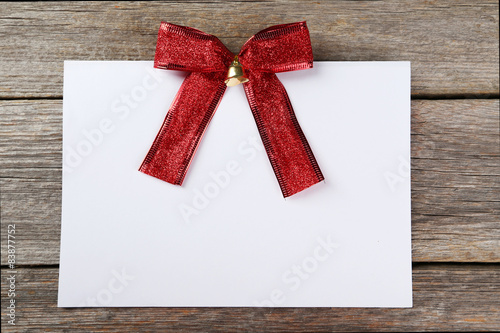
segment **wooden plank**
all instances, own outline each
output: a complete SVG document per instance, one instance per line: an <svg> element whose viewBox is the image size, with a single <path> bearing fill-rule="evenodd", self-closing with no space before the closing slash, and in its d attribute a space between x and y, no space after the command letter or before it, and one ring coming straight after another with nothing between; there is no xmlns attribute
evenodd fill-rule
<svg viewBox="0 0 500 333"><path fill-rule="evenodd" d="M101 332L184 331L188 332L205 331L239 332L244 331L267 332L299 331L318 332L347 331L464 331L500 330L500 308L497 303L500 298L500 271L498 265L417 265L413 270L414 307L405 309L361 308L80 308L64 309L56 307L58 272L58 268L18 269L16 276L16 292L17 316L16 326L9 326L6 321L7 297L2 297L2 331L8 332L60 330L75 332ZM2 295L6 295L7 287L6 278L8 272L2 268Z"/></svg>
<svg viewBox="0 0 500 333"><path fill-rule="evenodd" d="M499 113L499 100L464 100L417 100L412 102L412 208L413 258L415 262L443 261L470 262L500 262L500 212ZM7 223L15 223L19 230L19 262L26 265L57 264L59 260L59 250L61 203L61 113L62 105L60 100L13 100L0 102L0 178L2 231ZM397 166L388 172L398 174ZM2 256L2 265L7 260Z"/></svg>
<svg viewBox="0 0 500 333"><path fill-rule="evenodd" d="M498 96L499 54L498 0L469 1L465 0L419 1L310 1L302 0L286 1L275 0L271 1L192 1L187 4L183 1L159 2L15 2L2 4L0 19L0 33L2 40L0 51L0 98L62 97L63 60L153 60L158 26L161 20L194 27L218 36L235 53L253 33L271 25L306 20L310 29L315 60L366 61L408 60L412 62L412 94L417 95L449 95Z"/></svg>
<svg viewBox="0 0 500 333"><path fill-rule="evenodd" d="M412 106L412 198L413 256L418 261L482 261L500 262L500 166L499 107L498 100L450 100L446 101L413 101Z"/></svg>

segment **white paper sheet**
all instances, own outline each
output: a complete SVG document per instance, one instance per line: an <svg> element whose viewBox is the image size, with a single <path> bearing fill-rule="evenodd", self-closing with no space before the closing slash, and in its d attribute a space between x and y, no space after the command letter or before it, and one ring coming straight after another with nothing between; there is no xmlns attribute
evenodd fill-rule
<svg viewBox="0 0 500 333"><path fill-rule="evenodd" d="M289 94L298 119L327 180L284 200L264 150L241 85L228 88L195 156L182 187L172 185L137 171L152 143L185 74L181 72L154 69L149 61L120 62L104 61L94 62L66 61L64 74L63 196L59 294L58 306L63 307L96 306L267 306L290 307L412 307L410 181L410 62L315 62L314 69L278 74Z"/></svg>

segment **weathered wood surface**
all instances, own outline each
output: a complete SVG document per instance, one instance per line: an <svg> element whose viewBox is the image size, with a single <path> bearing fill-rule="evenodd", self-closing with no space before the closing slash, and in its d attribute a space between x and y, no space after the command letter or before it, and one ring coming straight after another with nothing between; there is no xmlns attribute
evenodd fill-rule
<svg viewBox="0 0 500 333"><path fill-rule="evenodd" d="M500 330L500 270L494 265L417 265L413 270L414 307L409 309L309 308L129 308L82 308L64 309L56 307L58 270L53 268L25 269L18 269L17 327L10 327L4 324L1 330L7 332L36 331L94 332L150 332L177 331L268 332L301 331L310 332L355 331L430 331ZM2 317L5 317L7 303L2 299ZM2 284L2 294L6 293L6 286Z"/></svg>
<svg viewBox="0 0 500 333"><path fill-rule="evenodd" d="M315 60L364 61L383 60L410 60L412 64L412 94L417 95L430 95L499 96L498 0L471 1L464 0L420 1L337 1L273 0L269 1L195 1L187 3L183 1L159 2L66 2L37 3L23 2L3 3L0 13L0 98L62 97L63 60L153 60L158 26L161 20L194 27L218 36L235 53L251 35L270 25L307 20L312 39Z"/></svg>
<svg viewBox="0 0 500 333"><path fill-rule="evenodd" d="M2 329L9 332L48 331L86 332L91 331L259 331L419 331L500 330L500 226L499 77L499 51L498 0L339 1L264 0L257 1L84 2L2 3L0 17L0 212L2 238L2 265L6 265L5 238L6 224L15 223L17 230L17 326L6 326L6 268L2 266ZM412 101L412 216L414 309L276 308L132 308L62 309L56 308L61 213L62 101L63 60L149 60L153 58L158 25L161 20L194 27L216 35L235 53L252 34L270 25L307 20L311 35L315 60L366 61L408 60L412 62L412 96L420 99Z"/></svg>
<svg viewBox="0 0 500 333"><path fill-rule="evenodd" d="M416 100L412 102L412 208L413 260L417 262L442 261L447 262L500 262L500 203L499 100ZM15 223L18 229L17 237L19 248L23 249L17 256L19 264L29 265L44 264L57 264L59 260L60 219L61 211L62 117L62 102L58 100L9 100L0 102L2 113L0 120L0 172L2 231L7 223ZM2 257L2 264L6 263L6 257Z"/></svg>

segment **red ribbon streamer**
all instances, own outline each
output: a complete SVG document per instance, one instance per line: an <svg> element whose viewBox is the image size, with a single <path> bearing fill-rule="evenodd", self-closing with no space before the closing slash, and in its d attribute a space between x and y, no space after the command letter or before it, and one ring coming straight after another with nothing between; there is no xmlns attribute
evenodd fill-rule
<svg viewBox="0 0 500 333"><path fill-rule="evenodd" d="M313 59L309 33L305 21L274 26L261 31L249 39L242 48L239 54L239 60L245 69L249 82L243 83L247 98L265 148L284 197L290 196L323 180L324 178L310 147L297 120L286 91L275 73L312 68ZM224 81L229 67L234 57L218 38L195 29L162 22L159 31L154 64L155 68L189 71L170 108L155 140L139 170L144 173L176 185L181 185L200 141L226 89Z"/></svg>

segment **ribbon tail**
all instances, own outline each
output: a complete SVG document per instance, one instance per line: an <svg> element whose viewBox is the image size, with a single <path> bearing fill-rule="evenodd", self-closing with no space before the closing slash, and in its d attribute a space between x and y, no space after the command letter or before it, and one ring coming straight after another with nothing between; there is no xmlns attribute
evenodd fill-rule
<svg viewBox="0 0 500 333"><path fill-rule="evenodd" d="M285 88L274 73L264 72L248 72L250 82L244 84L244 89L261 137L273 169L284 197L290 196L324 180L322 173L304 134L297 120Z"/></svg>
<svg viewBox="0 0 500 333"><path fill-rule="evenodd" d="M193 72L188 74L176 96L154 141L139 170L144 173L176 185L181 185L183 181L195 152L206 129L215 112L226 89L224 82L225 72L213 72L207 73Z"/></svg>

